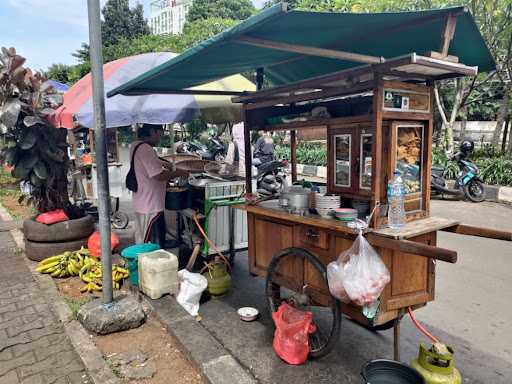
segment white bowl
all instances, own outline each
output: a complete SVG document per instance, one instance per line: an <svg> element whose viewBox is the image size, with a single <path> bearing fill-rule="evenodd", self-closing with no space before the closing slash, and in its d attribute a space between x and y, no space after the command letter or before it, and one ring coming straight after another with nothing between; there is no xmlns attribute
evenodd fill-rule
<svg viewBox="0 0 512 384"><path fill-rule="evenodd" d="M259 312L256 308L250 307L241 307L243 308L239 308L237 312L240 317L242 321L250 322L256 320L259 314Z"/></svg>

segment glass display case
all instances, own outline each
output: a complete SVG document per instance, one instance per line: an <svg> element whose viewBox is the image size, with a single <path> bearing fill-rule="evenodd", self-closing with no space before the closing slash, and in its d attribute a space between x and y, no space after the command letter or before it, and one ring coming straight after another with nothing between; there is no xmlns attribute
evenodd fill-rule
<svg viewBox="0 0 512 384"><path fill-rule="evenodd" d="M335 158L335 185L339 187L351 187L351 164L352 156L351 152L352 144L352 136L349 134L343 134L334 136Z"/></svg>
<svg viewBox="0 0 512 384"><path fill-rule="evenodd" d="M395 128L396 132L396 155L395 168L401 171L404 182L405 190L406 194L410 195L415 194L420 194L422 191L422 149L424 133L424 126L421 124L408 125L396 124Z"/></svg>

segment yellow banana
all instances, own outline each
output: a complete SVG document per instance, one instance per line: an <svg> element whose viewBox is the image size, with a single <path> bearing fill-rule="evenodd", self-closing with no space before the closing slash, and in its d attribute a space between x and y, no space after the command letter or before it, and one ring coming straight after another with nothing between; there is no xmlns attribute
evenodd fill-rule
<svg viewBox="0 0 512 384"><path fill-rule="evenodd" d="M84 293L85 292L88 290L88 285L84 285L84 286L80 288L80 292Z"/></svg>
<svg viewBox="0 0 512 384"><path fill-rule="evenodd" d="M51 276L54 277L58 277L60 275L61 271L61 269L55 269L52 273L51 271Z"/></svg>
<svg viewBox="0 0 512 384"><path fill-rule="evenodd" d="M46 258L38 263L39 266L46 265L53 262L58 261L62 258L61 257L60 255L57 255Z"/></svg>

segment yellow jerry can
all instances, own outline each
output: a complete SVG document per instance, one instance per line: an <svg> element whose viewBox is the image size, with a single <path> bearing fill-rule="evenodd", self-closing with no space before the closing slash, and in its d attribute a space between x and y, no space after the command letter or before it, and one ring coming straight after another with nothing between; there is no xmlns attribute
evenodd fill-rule
<svg viewBox="0 0 512 384"><path fill-rule="evenodd" d="M418 371L425 380L427 384L461 384L462 380L460 372L454 367L453 349L443 344L438 343L434 344L430 351L428 350L423 343L420 343L418 358L411 363L411 367Z"/></svg>

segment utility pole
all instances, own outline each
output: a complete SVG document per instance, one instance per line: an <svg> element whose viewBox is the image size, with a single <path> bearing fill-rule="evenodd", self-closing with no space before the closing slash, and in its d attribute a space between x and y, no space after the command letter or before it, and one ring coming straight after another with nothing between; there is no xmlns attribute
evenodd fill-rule
<svg viewBox="0 0 512 384"><path fill-rule="evenodd" d="M93 98L93 107L95 127L95 142L99 213L99 227L101 242L101 248L103 296L103 303L108 304L113 301L111 245L110 201L108 171L107 148L106 141L105 100L103 73L103 66L101 32L100 5L99 0L88 0L89 41L92 78Z"/></svg>

